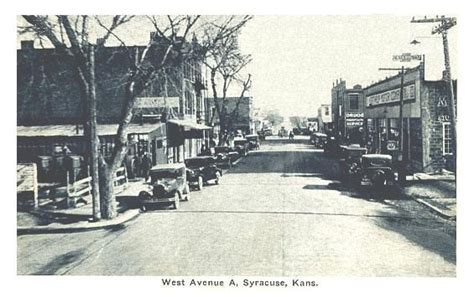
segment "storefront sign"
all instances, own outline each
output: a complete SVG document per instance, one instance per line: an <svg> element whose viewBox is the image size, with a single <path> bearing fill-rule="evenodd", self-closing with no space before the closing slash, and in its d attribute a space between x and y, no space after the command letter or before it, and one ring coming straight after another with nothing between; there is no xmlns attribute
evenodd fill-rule
<svg viewBox="0 0 474 297"><path fill-rule="evenodd" d="M367 107L384 104L399 102L400 98L400 89L399 88L391 90L385 92L369 96L367 96L366 105ZM412 84L404 87L403 98L404 100L408 100L415 99L415 86L416 85Z"/></svg>
<svg viewBox="0 0 474 297"><path fill-rule="evenodd" d="M362 112L349 112L345 114L346 124L347 127L356 127L363 126L364 120L364 113Z"/></svg>
<svg viewBox="0 0 474 297"><path fill-rule="evenodd" d="M134 108L162 108L164 107L179 108L179 97L137 97L136 100Z"/></svg>
<svg viewBox="0 0 474 297"><path fill-rule="evenodd" d="M414 55L410 53L404 53L400 55L393 55L393 60L395 61L406 62L410 62L413 60L417 61L421 61L422 59L422 55Z"/></svg>

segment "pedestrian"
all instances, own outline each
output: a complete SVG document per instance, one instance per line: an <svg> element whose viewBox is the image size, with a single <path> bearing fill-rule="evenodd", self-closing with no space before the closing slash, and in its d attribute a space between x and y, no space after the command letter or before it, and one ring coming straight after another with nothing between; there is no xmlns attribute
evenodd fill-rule
<svg viewBox="0 0 474 297"><path fill-rule="evenodd" d="M142 171L145 178L145 181L147 181L149 177L151 166L152 168L152 161L150 157L148 152L145 152L142 158L141 167L142 165Z"/></svg>

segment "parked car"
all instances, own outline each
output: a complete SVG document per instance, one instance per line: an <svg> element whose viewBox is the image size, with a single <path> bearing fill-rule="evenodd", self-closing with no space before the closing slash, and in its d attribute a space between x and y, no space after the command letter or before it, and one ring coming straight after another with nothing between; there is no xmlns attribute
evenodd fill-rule
<svg viewBox="0 0 474 297"><path fill-rule="evenodd" d="M325 147L327 140L327 135L323 133L317 132L315 132L311 134L310 139L310 143L315 145L316 148L321 148L321 149Z"/></svg>
<svg viewBox="0 0 474 297"><path fill-rule="evenodd" d="M361 186L371 186L377 189L383 188L383 186L391 186L395 184L395 176L392 164L392 156L385 154L366 154L361 157L361 173L360 171L361 178L360 182Z"/></svg>
<svg viewBox="0 0 474 297"><path fill-rule="evenodd" d="M258 150L260 148L260 144L259 137L257 134L249 134L251 135L246 135L246 141L248 142L248 146L250 150L254 150L254 149Z"/></svg>
<svg viewBox="0 0 474 297"><path fill-rule="evenodd" d="M247 156L249 148L249 143L248 143L246 138L241 137L237 138L238 137L234 138L234 148L240 155L241 156Z"/></svg>
<svg viewBox="0 0 474 297"><path fill-rule="evenodd" d="M360 173L362 158L362 156L367 153L367 149L355 146L346 146L342 148L342 158L339 160L341 180L348 182L353 182L357 181Z"/></svg>
<svg viewBox="0 0 474 297"><path fill-rule="evenodd" d="M231 164L236 161L239 157L240 156L238 152L231 147L225 146L217 146L215 147L214 148L214 152L216 157L216 165L220 168L229 168L233 165Z"/></svg>
<svg viewBox="0 0 474 297"><path fill-rule="evenodd" d="M190 185L195 187L200 191L203 187L204 183L208 183L209 181L213 181L218 185L222 174L222 170L216 166L216 156L200 156L186 159L185 162L187 170L187 180Z"/></svg>
<svg viewBox="0 0 474 297"><path fill-rule="evenodd" d="M146 211L149 206L154 204L171 203L175 209L178 209L181 200L188 201L190 198L190 193L187 178L186 166L182 163L176 163L172 164L162 164L154 166L150 170L150 176L151 180L148 184L148 189L139 193L138 198L142 211Z"/></svg>
<svg viewBox="0 0 474 297"><path fill-rule="evenodd" d="M329 156L334 156L332 157L340 156L341 152L342 152L342 148L339 143L336 139L335 137L329 137L327 140L327 141L323 147L324 151L324 153L328 155Z"/></svg>

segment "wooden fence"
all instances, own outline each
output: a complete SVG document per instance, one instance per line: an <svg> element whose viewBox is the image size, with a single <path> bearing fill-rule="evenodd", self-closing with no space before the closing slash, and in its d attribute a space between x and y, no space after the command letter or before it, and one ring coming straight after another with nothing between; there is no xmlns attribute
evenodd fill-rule
<svg viewBox="0 0 474 297"><path fill-rule="evenodd" d="M77 203L82 203L87 204L91 201L92 197L92 185L91 183L92 179L90 176L80 180L76 181L69 185L69 174L68 172L67 193L67 206L71 208L76 207ZM125 167L120 167L116 172L114 179L114 192L119 193L123 191L128 185L128 181L126 169Z"/></svg>

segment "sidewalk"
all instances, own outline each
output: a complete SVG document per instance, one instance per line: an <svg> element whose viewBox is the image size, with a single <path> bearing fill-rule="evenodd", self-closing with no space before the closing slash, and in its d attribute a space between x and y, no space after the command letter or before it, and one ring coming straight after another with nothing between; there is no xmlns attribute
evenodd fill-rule
<svg viewBox="0 0 474 297"><path fill-rule="evenodd" d="M429 208L434 212L447 219L456 220L456 184L455 177L452 173L446 172L441 174L435 174L417 173L407 179L406 184L402 189L402 194L413 199L419 203Z"/></svg>
<svg viewBox="0 0 474 297"><path fill-rule="evenodd" d="M129 186L122 192L117 194L117 204L118 216L111 220L102 220L95 223L92 219L92 203L82 204L75 208L64 208L63 196L56 199L44 198L39 200L39 206L35 209L27 210L17 210L17 234L60 233L77 232L108 228L118 228L134 218L140 214L135 202L137 193L143 186L143 180L136 181L129 182Z"/></svg>

